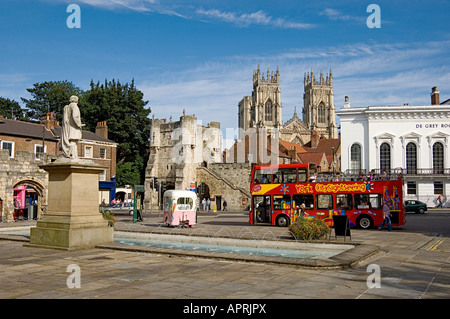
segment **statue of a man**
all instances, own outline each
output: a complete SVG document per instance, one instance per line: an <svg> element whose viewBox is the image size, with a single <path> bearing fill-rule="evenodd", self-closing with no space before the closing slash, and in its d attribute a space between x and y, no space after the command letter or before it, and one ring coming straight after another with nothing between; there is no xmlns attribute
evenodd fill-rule
<svg viewBox="0 0 450 319"><path fill-rule="evenodd" d="M78 141L82 139L82 126L85 125L81 123L80 111L78 107L78 96L70 96L70 104L64 107L62 128L61 143L61 147L63 154L65 157L74 159L78 158L77 145Z"/></svg>

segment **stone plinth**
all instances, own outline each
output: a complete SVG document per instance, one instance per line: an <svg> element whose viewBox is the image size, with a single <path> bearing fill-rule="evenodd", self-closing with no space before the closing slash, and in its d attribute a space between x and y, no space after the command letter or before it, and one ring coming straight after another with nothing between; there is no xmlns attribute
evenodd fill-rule
<svg viewBox="0 0 450 319"><path fill-rule="evenodd" d="M113 242L113 228L108 227L108 223L99 212L98 175L104 168L88 160L82 160L78 159L72 160L61 158L52 163L40 166L49 173L48 192L48 202L47 211L42 219L38 221L36 227L30 230L30 243L26 246L71 250L90 248L100 244Z"/></svg>

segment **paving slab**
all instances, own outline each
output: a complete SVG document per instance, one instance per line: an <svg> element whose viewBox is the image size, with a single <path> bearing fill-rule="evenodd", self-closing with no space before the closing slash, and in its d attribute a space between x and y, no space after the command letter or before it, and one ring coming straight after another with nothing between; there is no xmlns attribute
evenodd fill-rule
<svg viewBox="0 0 450 319"><path fill-rule="evenodd" d="M5 299L139 299L198 299L248 298L263 299L312 299L316 298L401 299L448 299L450 295L450 240L446 237L436 239L435 235L397 231L388 232L352 230L352 239L345 242L354 244L357 249L335 259L332 265L343 264L342 259L353 261L342 267L325 267L318 262L300 265L293 263L271 263L243 258L215 258L206 254L202 256L135 249L120 249L115 245L71 252L25 247L27 239L23 237L0 235L0 298ZM214 217L207 217L197 229L182 229L162 228L156 220L147 219L144 223L119 223L116 229L122 231L161 233L177 235L228 237L238 239L262 238L276 240L290 240L286 230L275 227L250 227L244 223L238 224L235 217L233 226L224 226L223 222L214 225ZM81 271L81 288L67 288L66 281L69 275L66 267L71 264L79 264ZM370 263L379 265L381 273L381 288L368 288L367 279L372 274L367 267ZM339 245L344 240L336 240Z"/></svg>

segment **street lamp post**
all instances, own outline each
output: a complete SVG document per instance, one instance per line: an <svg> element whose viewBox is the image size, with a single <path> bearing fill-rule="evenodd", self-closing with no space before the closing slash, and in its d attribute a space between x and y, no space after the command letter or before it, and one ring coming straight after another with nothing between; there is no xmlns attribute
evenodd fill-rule
<svg viewBox="0 0 450 319"><path fill-rule="evenodd" d="M335 149L336 148L332 147L333 156L332 158L333 174L334 176L335 172Z"/></svg>

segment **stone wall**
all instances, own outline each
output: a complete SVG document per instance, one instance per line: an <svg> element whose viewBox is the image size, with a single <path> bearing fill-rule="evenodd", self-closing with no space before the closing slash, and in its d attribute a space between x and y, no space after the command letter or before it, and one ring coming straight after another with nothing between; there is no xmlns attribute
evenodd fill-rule
<svg viewBox="0 0 450 319"><path fill-rule="evenodd" d="M212 163L207 166L216 173L233 182L234 185L239 188L242 188L248 191L250 190L250 181L251 167L251 163Z"/></svg>
<svg viewBox="0 0 450 319"><path fill-rule="evenodd" d="M9 154L7 150L0 150L0 194L1 206L0 218L2 222L10 222L14 220L13 216L14 208L14 187L21 185L27 185L32 187L38 193L38 218L40 218L47 205L47 196L48 176L47 172L39 168L39 164L45 163L54 157L43 154L43 161L36 161L34 153L25 151L16 151L14 160L9 158Z"/></svg>
<svg viewBox="0 0 450 319"><path fill-rule="evenodd" d="M211 200L212 210L214 205L217 207L223 207L222 204L225 199L227 203L227 209L230 211L242 211L247 209L247 207L250 203L250 196L249 187L245 188L238 187L233 181L233 180L237 181L239 178L231 180L220 175L220 173L216 173L212 168L200 167L197 170L197 180L205 183L209 189ZM220 196L221 204L218 203L218 199ZM224 167L222 171L227 171ZM232 169L227 172L231 173Z"/></svg>

